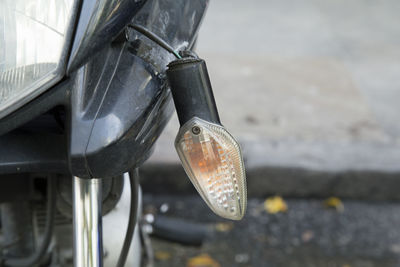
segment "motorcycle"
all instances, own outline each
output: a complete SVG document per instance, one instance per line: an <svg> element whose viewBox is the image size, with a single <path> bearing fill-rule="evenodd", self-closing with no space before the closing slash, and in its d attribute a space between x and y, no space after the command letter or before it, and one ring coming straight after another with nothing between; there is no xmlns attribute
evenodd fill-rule
<svg viewBox="0 0 400 267"><path fill-rule="evenodd" d="M0 266L140 266L142 245L147 240L139 224L141 220L141 195L138 170L151 154L153 146L174 111L174 104L181 125L175 142L175 146L188 177L211 209L217 214L229 219L242 219L246 208L246 184L244 167L239 145L220 122L205 62L192 52L209 0L0 0L0 201L1 205Z"/></svg>

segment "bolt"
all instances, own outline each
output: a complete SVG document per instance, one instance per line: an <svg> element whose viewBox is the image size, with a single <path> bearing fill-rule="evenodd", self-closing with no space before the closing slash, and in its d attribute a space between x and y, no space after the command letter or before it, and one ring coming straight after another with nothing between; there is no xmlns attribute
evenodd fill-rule
<svg viewBox="0 0 400 267"><path fill-rule="evenodd" d="M201 130L200 127L196 126L193 126L192 128L192 132L195 136L196 135L200 134Z"/></svg>

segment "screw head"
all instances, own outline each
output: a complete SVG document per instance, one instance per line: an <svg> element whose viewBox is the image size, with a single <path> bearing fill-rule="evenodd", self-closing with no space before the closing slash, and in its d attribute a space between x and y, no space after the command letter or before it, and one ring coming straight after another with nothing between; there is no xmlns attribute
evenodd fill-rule
<svg viewBox="0 0 400 267"><path fill-rule="evenodd" d="M201 130L199 126L193 126L192 128L192 132L195 136L196 135L200 134Z"/></svg>

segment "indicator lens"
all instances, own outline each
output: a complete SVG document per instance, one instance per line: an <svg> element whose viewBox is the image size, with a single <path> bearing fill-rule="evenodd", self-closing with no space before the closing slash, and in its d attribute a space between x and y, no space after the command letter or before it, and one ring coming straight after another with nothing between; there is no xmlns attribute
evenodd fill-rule
<svg viewBox="0 0 400 267"><path fill-rule="evenodd" d="M182 126L175 141L175 146L184 168L187 174L199 193L209 206L216 214L229 219L238 220L242 218L245 212L247 199L245 170L239 145L224 127L200 119L195 117Z"/></svg>

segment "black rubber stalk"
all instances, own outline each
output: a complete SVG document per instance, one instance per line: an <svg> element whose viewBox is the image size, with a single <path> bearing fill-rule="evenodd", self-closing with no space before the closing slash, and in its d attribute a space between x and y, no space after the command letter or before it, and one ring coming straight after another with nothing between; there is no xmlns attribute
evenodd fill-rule
<svg viewBox="0 0 400 267"><path fill-rule="evenodd" d="M134 234L135 228L137 221L137 215L139 196L139 173L138 168L134 170L129 172L130 185L131 191L131 198L129 218L128 225L122 249L118 260L117 267L124 267L126 262L127 257L130 247Z"/></svg>

